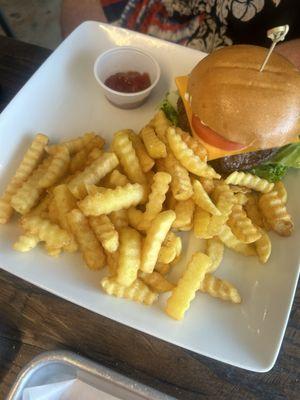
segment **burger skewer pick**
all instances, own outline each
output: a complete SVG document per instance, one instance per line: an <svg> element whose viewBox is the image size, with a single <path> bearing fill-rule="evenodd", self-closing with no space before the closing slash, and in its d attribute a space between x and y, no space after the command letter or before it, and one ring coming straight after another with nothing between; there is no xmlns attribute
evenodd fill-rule
<svg viewBox="0 0 300 400"><path fill-rule="evenodd" d="M284 40L287 33L288 33L289 29L289 25L282 25L284 26L279 26L268 30L267 33L267 37L272 40L272 44L262 65L260 69L260 72L262 72L270 57L277 43Z"/></svg>

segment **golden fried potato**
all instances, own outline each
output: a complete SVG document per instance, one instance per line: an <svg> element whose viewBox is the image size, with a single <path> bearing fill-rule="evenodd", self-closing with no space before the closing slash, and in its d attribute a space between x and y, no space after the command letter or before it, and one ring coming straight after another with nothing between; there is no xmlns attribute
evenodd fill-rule
<svg viewBox="0 0 300 400"><path fill-rule="evenodd" d="M158 257L157 262L167 264L171 263L176 257L176 249L173 247L169 247L165 245L162 245L160 249Z"/></svg>
<svg viewBox="0 0 300 400"><path fill-rule="evenodd" d="M112 253L105 251L106 258L108 269L109 277L116 277L118 266L119 256L119 252L118 250Z"/></svg>
<svg viewBox="0 0 300 400"><path fill-rule="evenodd" d="M122 228L120 232L120 244L118 266L116 280L119 284L127 287L133 284L137 277L138 271L140 267L141 261L141 254L142 238L140 234L135 229L127 227L128 228Z"/></svg>
<svg viewBox="0 0 300 400"><path fill-rule="evenodd" d="M91 184L95 184L117 166L119 162L118 159L114 153L103 153L103 155L88 166L80 173L73 178L68 184L68 186L73 195L78 199L82 199L87 194L85 185Z"/></svg>
<svg viewBox="0 0 300 400"><path fill-rule="evenodd" d="M236 288L232 284L225 280L220 279L209 273L207 273L204 278L200 285L200 291L208 294L213 297L219 298L225 301L229 301L233 303L237 304L241 303L241 297Z"/></svg>
<svg viewBox="0 0 300 400"><path fill-rule="evenodd" d="M115 169L106 177L105 182L105 186L111 188L115 188L118 186L124 186L128 183L130 183L128 178L123 174L116 169Z"/></svg>
<svg viewBox="0 0 300 400"><path fill-rule="evenodd" d="M194 179L193 182L193 189L194 193L192 197L196 205L213 215L221 215L220 211L212 201L199 180Z"/></svg>
<svg viewBox="0 0 300 400"><path fill-rule="evenodd" d="M167 130L167 136L169 145L173 153L176 158L189 172L193 173L198 176L201 176L209 178L214 178L219 179L220 175L215 172L213 168L199 158L188 146L182 139L180 135L176 132L175 128L172 127Z"/></svg>
<svg viewBox="0 0 300 400"><path fill-rule="evenodd" d="M218 236L219 236L220 240L225 244L225 246L233 250L246 256L252 256L256 255L256 253L255 249L252 244L246 244L240 241L232 232L229 226L228 225L224 225L221 229Z"/></svg>
<svg viewBox="0 0 300 400"><path fill-rule="evenodd" d="M51 159L50 165L38 182L38 186L42 188L48 188L53 185L61 178L65 175L68 169L70 161L70 155L68 150L66 147L62 146L53 156Z"/></svg>
<svg viewBox="0 0 300 400"><path fill-rule="evenodd" d="M166 147L164 143L157 137L155 132L153 128L147 126L142 129L141 133L141 137L146 148L147 152L151 158L156 159L161 158L165 158L167 154Z"/></svg>
<svg viewBox="0 0 300 400"><path fill-rule="evenodd" d="M171 188L173 195L176 200L188 200L193 194L193 189L190 177L188 172L177 160L172 153L168 153L167 157L164 159L164 163L166 171L171 175L172 179L171 184Z"/></svg>
<svg viewBox="0 0 300 400"><path fill-rule="evenodd" d="M185 227L190 225L191 223L192 225L194 211L195 209L195 204L192 199L189 199L185 201L178 201L175 206L174 209L176 216L176 218L172 226L173 228L181 230Z"/></svg>
<svg viewBox="0 0 300 400"><path fill-rule="evenodd" d="M263 228L264 226L263 218L258 206L258 196L256 193L252 192L253 193L248 193L247 196L248 200L244 206L247 215L255 225L260 227Z"/></svg>
<svg viewBox="0 0 300 400"><path fill-rule="evenodd" d="M20 235L17 241L13 244L13 248L17 251L22 252L27 252L31 250L36 247L39 242L40 241L38 236L37 235L27 234L23 234L25 235Z"/></svg>
<svg viewBox="0 0 300 400"><path fill-rule="evenodd" d="M81 210L86 216L106 214L123 209L124 208L126 209L130 207L135 206L141 202L143 198L145 193L145 189L142 185L138 184L128 184L122 187L119 186L115 189L106 189L101 193L97 193L93 195L89 195L79 202L78 205Z"/></svg>
<svg viewBox="0 0 300 400"><path fill-rule="evenodd" d="M157 271L153 271L153 272L148 274L148 273L141 272L140 271L138 275L140 279L150 287L150 289L157 293L164 293L170 291L174 288L174 285L168 281L165 277L158 272Z"/></svg>
<svg viewBox="0 0 300 400"><path fill-rule="evenodd" d="M46 158L37 168L31 175L18 189L11 199L11 206L18 212L23 215L27 213L37 204L40 197L44 191L44 189L39 187L38 183L40 179L43 175L47 169L50 163L50 159Z"/></svg>
<svg viewBox="0 0 300 400"><path fill-rule="evenodd" d="M88 222L87 218L78 210L78 209L74 209L67 214L67 219L71 230L76 239L85 262L88 267L93 270L98 270L104 267L105 261L105 257L103 249L96 237Z"/></svg>
<svg viewBox="0 0 300 400"><path fill-rule="evenodd" d="M267 262L271 254L272 244L271 246L271 241L267 233L267 232L260 228L261 237L254 243L259 260L263 263Z"/></svg>
<svg viewBox="0 0 300 400"><path fill-rule="evenodd" d="M129 137L129 132L133 132L130 130L122 130L115 133L112 144L112 148L115 153L120 161L120 163L129 179L131 181L134 183L146 184L146 177L142 169L138 158L135 150L131 141Z"/></svg>
<svg viewBox="0 0 300 400"><path fill-rule="evenodd" d="M281 181L279 181L274 184L274 190L277 192L278 196L284 205L287 203L287 191L285 187L283 182Z"/></svg>
<svg viewBox="0 0 300 400"><path fill-rule="evenodd" d="M196 139L187 132L185 132L179 128L177 128L177 133L179 133L182 139L186 144L193 152L196 156L197 156L203 161L207 161L207 151L205 147L201 144L199 140Z"/></svg>
<svg viewBox="0 0 300 400"><path fill-rule="evenodd" d="M127 211L128 221L130 226L138 230L138 227L143 216L143 212L133 207L130 207Z"/></svg>
<svg viewBox="0 0 300 400"><path fill-rule="evenodd" d="M159 272L160 274L164 276L165 275L170 271L171 265L169 264L160 263L158 262L155 266L155 271Z"/></svg>
<svg viewBox="0 0 300 400"><path fill-rule="evenodd" d="M202 253L198 252L193 255L177 285L173 290L171 295L168 299L165 311L171 317L177 320L183 319L185 313L190 306L191 301L194 299L196 291L198 290L205 276L211 265L211 261L209 257Z"/></svg>
<svg viewBox="0 0 300 400"><path fill-rule="evenodd" d="M193 231L196 238L200 238L205 239L210 238L213 236L209 233L208 229L210 225L211 217L211 215L206 211L197 206L196 206L194 214L194 216Z"/></svg>
<svg viewBox="0 0 300 400"><path fill-rule="evenodd" d="M132 142L132 144L134 148L143 172L145 173L151 170L153 167L155 163L153 159L149 156L145 147L142 141L138 135L137 135L132 131L129 132L129 137Z"/></svg>
<svg viewBox="0 0 300 400"><path fill-rule="evenodd" d="M266 180L252 174L248 173L235 171L228 176L225 181L228 184L243 186L247 188L249 188L259 192L266 193L272 190L274 186L274 184L269 182Z"/></svg>
<svg viewBox="0 0 300 400"><path fill-rule="evenodd" d="M69 244L71 239L69 234L64 230L60 228L57 224L52 223L48 220L37 216L27 216L22 218L21 225L24 230L27 234L33 235L38 237L39 241L44 241L49 246L56 249L61 248Z"/></svg>
<svg viewBox="0 0 300 400"><path fill-rule="evenodd" d="M156 263L158 259L159 252L162 244L166 237L176 217L175 211L169 210L160 213L156 216L147 232L142 249L142 258L140 270L144 272L149 273L153 272Z"/></svg>
<svg viewBox="0 0 300 400"><path fill-rule="evenodd" d="M212 238L207 240L206 247L206 252L212 261L211 266L208 272L212 273L216 271L216 270L220 265L222 261L224 253L224 245L218 237L214 237Z"/></svg>
<svg viewBox="0 0 300 400"><path fill-rule="evenodd" d="M86 163L86 165L90 165L91 164L95 161L102 156L103 152L103 150L98 147L93 147L89 152L87 156Z"/></svg>
<svg viewBox="0 0 300 400"><path fill-rule="evenodd" d="M207 193L209 195L213 192L215 188L215 184L213 179L212 178L198 177L197 179L200 181L204 189Z"/></svg>
<svg viewBox="0 0 300 400"><path fill-rule="evenodd" d="M118 249L119 245L119 235L113 224L107 215L102 215L98 216L92 216L88 218L89 223L97 238L107 252L113 253Z"/></svg>
<svg viewBox="0 0 300 400"><path fill-rule="evenodd" d="M292 219L286 208L285 204L279 196L277 190L273 190L270 192L262 195L259 199L259 207L261 211L267 222L275 232L282 236L290 236L293 230L294 226Z"/></svg>
<svg viewBox="0 0 300 400"><path fill-rule="evenodd" d="M168 191L171 180L171 175L165 172L157 172L154 176L152 185L145 211L139 225L139 229L144 230L142 229L147 229L150 225L152 220L161 212L166 198L166 194Z"/></svg>
<svg viewBox="0 0 300 400"><path fill-rule="evenodd" d="M114 211L109 215L112 222L117 231L118 231L123 228L128 226L129 223L128 220L127 210L126 209L122 209L120 210Z"/></svg>
<svg viewBox="0 0 300 400"><path fill-rule="evenodd" d="M82 148L82 149L73 155L70 159L69 170L71 174L73 174L79 171L81 171L85 168L88 154L86 148Z"/></svg>
<svg viewBox="0 0 300 400"><path fill-rule="evenodd" d="M235 204L232 209L232 211L227 222L228 226L231 228L232 232L238 239L244 243L252 243L258 240L261 236L259 229L253 224L250 218L248 218L246 213L243 208L241 204Z"/></svg>
<svg viewBox="0 0 300 400"><path fill-rule="evenodd" d="M163 143L167 144L167 140L166 136L167 130L170 126L171 124L170 122L165 115L165 113L161 110L159 110L151 121L149 125L154 128L155 131L158 137Z"/></svg>
<svg viewBox="0 0 300 400"><path fill-rule="evenodd" d="M105 292L113 296L133 300L133 301L149 305L153 304L157 299L157 294L151 291L140 279L136 279L131 286L128 287L118 284L114 277L104 277L101 281L101 285Z"/></svg>
<svg viewBox="0 0 300 400"><path fill-rule="evenodd" d="M13 212L13 209L10 203L12 197L18 190L27 180L32 173L38 165L42 158L45 153L45 148L48 142L48 137L42 134L37 134L34 139L30 146L26 152L14 175L11 179L6 187L4 192L0 199L0 224L4 224L8 222Z"/></svg>
<svg viewBox="0 0 300 400"><path fill-rule="evenodd" d="M54 187L53 192L54 199L56 206L57 216L58 222L61 227L68 232L71 238L70 243L63 248L69 252L74 252L78 249L77 243L73 234L70 228L68 221L67 214L75 208L77 207L75 198L72 194L68 188L67 184L62 184Z"/></svg>
<svg viewBox="0 0 300 400"><path fill-rule="evenodd" d="M85 133L82 137L78 137L62 143L56 145L48 146L46 149L49 154L55 154L57 150L61 148L62 147L67 147L68 150L70 155L73 155L78 152L88 144L91 140L95 138L96 134L94 133Z"/></svg>

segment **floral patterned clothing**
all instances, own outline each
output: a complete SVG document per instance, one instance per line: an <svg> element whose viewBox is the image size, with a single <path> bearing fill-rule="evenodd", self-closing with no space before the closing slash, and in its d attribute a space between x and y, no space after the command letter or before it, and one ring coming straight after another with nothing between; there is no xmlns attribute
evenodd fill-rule
<svg viewBox="0 0 300 400"><path fill-rule="evenodd" d="M216 48L235 43L245 43L269 46L269 42L266 36L266 30L272 27L285 24L290 24L290 30L287 39L300 37L300 24L298 23L300 15L300 0L160 0L131 0L127 1L121 0L102 0L103 9L110 20L112 16L119 19L117 24L123 27L145 33L157 37L192 47L209 53Z"/></svg>

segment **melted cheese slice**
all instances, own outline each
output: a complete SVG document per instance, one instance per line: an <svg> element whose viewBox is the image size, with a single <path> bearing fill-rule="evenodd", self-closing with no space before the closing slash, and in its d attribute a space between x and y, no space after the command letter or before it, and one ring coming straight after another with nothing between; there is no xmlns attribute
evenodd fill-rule
<svg viewBox="0 0 300 400"><path fill-rule="evenodd" d="M236 154L247 153L253 151L262 150L258 148L253 146L241 150L237 150L233 151L225 150L215 147L203 141L195 132L192 127L191 120L192 122L192 111L190 103L187 101L186 96L188 84L188 76L175 77L175 82L178 89L180 95L183 101L186 112L190 125L193 134L203 145L206 148L208 156L208 160L211 160L227 156ZM295 139L294 142L300 141L299 139Z"/></svg>

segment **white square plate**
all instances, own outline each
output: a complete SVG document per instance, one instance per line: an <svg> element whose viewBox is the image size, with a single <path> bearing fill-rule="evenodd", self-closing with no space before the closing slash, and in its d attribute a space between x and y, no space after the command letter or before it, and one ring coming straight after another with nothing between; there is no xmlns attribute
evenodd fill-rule
<svg viewBox="0 0 300 400"><path fill-rule="evenodd" d="M218 360L253 371L267 371L274 365L285 330L296 286L299 266L300 220L298 190L300 173L290 173L286 180L289 196L289 209L295 220L295 233L289 238L281 238L272 234L273 251L268 264L263 266L253 257L247 258L227 250L222 265L216 274L233 282L241 293L243 300L242 305L233 305L198 294L183 322L173 321L162 312L161 304L149 308L129 301L112 298L102 293L99 287L100 273L91 271L84 267L80 255L65 254L56 260L48 257L40 248L26 254L14 252L11 247L19 232L15 221L0 228L0 264L3 269L59 296L95 312L167 341ZM98 131L109 140L114 131L123 128L139 129L151 118L157 105L167 90L174 87L174 76L186 74L206 54L147 36L96 22L86 22L68 37L40 68L1 114L0 119L0 189L4 188L21 158L23 151L37 131L47 134L52 141L70 138L91 130ZM155 57L161 66L162 74L160 82L148 101L139 109L128 111L118 109L107 102L93 76L93 64L98 55L109 48L122 45L133 45L145 49ZM186 240L183 264L199 244L196 239Z"/></svg>

